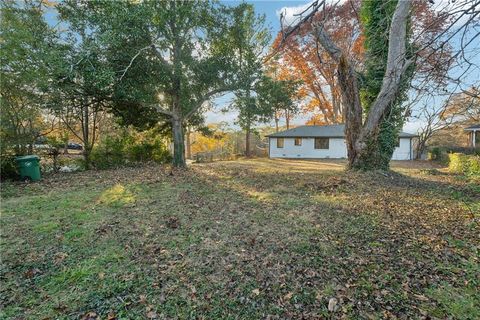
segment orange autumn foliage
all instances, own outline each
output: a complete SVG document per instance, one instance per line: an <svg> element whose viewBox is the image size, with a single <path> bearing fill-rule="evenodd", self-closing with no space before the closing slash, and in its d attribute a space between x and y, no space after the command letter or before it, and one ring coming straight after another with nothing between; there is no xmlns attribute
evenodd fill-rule
<svg viewBox="0 0 480 320"><path fill-rule="evenodd" d="M192 154L195 154L205 152L221 152L227 147L229 140L227 135L218 124L209 124L208 127L212 130L213 134L209 135L205 135L200 132L192 132L190 137L191 141L191 150Z"/></svg>
<svg viewBox="0 0 480 320"><path fill-rule="evenodd" d="M282 49L282 57L278 63L294 77L302 80L303 84L299 89L299 96L303 97L304 101L302 110L304 114L311 115L306 124L327 124L343 122L343 110L340 89L336 80L337 65L322 48L318 46L314 35L313 24L323 18L323 13L319 12L312 22L308 22L302 25L296 35L288 38ZM351 53L353 60L359 63L363 60L363 37L360 32L357 14L359 7L359 1L348 1L344 4L331 9L330 15L335 19L327 19L324 26L341 48ZM274 47L278 45L283 37L280 32L274 43Z"/></svg>
<svg viewBox="0 0 480 320"><path fill-rule="evenodd" d="M362 73L365 56L364 41L359 14L362 1L348 0L341 5L327 6L316 14L311 21L304 22L295 33L284 40L282 32L278 34L273 44L274 50L281 45L281 57L277 62L283 70L287 70L293 78L302 80L303 84L299 89L299 96L303 98L302 109L303 113L311 117L306 124L327 124L343 122L343 108L340 90L336 76L337 65L317 42L314 27L319 22L343 52L348 52L356 70ZM415 1L413 5L412 28L412 38L416 47L421 49L418 53L418 58L416 66L417 78L433 80L440 85L445 79L445 74L454 60L451 57L451 48L447 45L435 46L434 43L438 42L438 35L446 29L451 22L452 17L444 16L433 9L431 4L426 1Z"/></svg>

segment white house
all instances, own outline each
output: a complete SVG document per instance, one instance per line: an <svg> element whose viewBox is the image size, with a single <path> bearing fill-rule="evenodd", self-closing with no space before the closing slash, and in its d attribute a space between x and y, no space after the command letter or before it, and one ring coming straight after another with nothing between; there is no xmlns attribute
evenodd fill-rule
<svg viewBox="0 0 480 320"><path fill-rule="evenodd" d="M477 148L480 147L480 124L476 124L468 127L464 129L465 131L469 132L469 146L473 148Z"/></svg>
<svg viewBox="0 0 480 320"><path fill-rule="evenodd" d="M309 159L318 158L347 158L347 150L344 131L345 127L342 123L338 125L312 126L303 126L269 135L266 136L269 138L269 158L305 158ZM415 135L403 132L400 132L398 144L393 153L392 160L409 160L413 159L412 139Z"/></svg>

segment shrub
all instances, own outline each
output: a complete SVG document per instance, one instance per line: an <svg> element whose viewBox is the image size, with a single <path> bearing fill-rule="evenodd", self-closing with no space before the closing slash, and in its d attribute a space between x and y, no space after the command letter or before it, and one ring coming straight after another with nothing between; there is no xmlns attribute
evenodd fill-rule
<svg viewBox="0 0 480 320"><path fill-rule="evenodd" d="M480 156L474 155L467 155L460 153L450 153L449 156L449 170L451 173L462 174L469 176L476 175L480 175Z"/></svg>
<svg viewBox="0 0 480 320"><path fill-rule="evenodd" d="M480 175L480 155L470 155L472 156L468 156L468 165L469 175Z"/></svg>
<svg viewBox="0 0 480 320"><path fill-rule="evenodd" d="M15 159L15 156L11 155L2 155L0 159L0 176L1 180L12 179L17 179L20 177L19 176Z"/></svg>
<svg viewBox="0 0 480 320"><path fill-rule="evenodd" d="M448 156L447 151L445 148L439 147L432 147L429 151L428 155L428 159L430 160L437 161L441 163L447 164L448 162Z"/></svg>
<svg viewBox="0 0 480 320"><path fill-rule="evenodd" d="M122 137L115 137L107 136L101 140L99 144L94 147L90 155L90 159L95 168L100 169L105 169L113 167L121 166L125 164L124 147L126 143Z"/></svg>
<svg viewBox="0 0 480 320"><path fill-rule="evenodd" d="M94 147L91 154L91 161L95 168L102 169L117 167L127 165L134 163L153 161L159 163L165 163L171 161L171 156L162 139L159 135L152 131L142 132L142 133L131 130L125 130L120 136L108 136L101 140L99 144Z"/></svg>

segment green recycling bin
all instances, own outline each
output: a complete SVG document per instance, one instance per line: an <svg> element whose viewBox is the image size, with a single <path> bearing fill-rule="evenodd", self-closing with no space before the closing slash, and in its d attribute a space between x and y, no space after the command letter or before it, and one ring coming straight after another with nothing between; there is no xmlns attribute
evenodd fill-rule
<svg viewBox="0 0 480 320"><path fill-rule="evenodd" d="M38 156L34 155L28 155L26 156L22 156L15 159L20 173L21 179L28 179L33 181L37 181L41 179L39 162L40 160Z"/></svg>

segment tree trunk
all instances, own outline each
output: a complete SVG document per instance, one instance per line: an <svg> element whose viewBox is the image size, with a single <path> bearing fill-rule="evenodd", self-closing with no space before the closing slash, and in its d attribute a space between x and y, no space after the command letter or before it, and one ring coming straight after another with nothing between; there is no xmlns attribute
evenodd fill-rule
<svg viewBox="0 0 480 320"><path fill-rule="evenodd" d="M422 154L425 152L426 148L426 143L422 141L423 142L419 142L416 149L415 159L417 160L421 160Z"/></svg>
<svg viewBox="0 0 480 320"><path fill-rule="evenodd" d="M338 71L339 84L341 89L343 103L345 107L345 135L346 139L348 160L349 160L348 167L352 169L352 165L357 157L358 150L356 144L357 139L360 134L362 126L362 108L360 100L358 82L353 68L345 57L342 56L339 60Z"/></svg>
<svg viewBox="0 0 480 320"><path fill-rule="evenodd" d="M173 142L174 146L173 155L173 166L182 168L186 167L185 152L185 147L183 127L182 120L177 114L172 117L172 122Z"/></svg>
<svg viewBox="0 0 480 320"><path fill-rule="evenodd" d="M385 169L385 153L379 155L379 133L386 116L390 114L392 104L399 90L402 76L412 61L406 59L407 24L412 1L406 0L398 1L389 30L389 41L387 65L380 92L373 103L367 115L365 122L362 126L362 106L360 101L359 88L354 68L350 62L347 53L343 52L332 40L320 24L316 26L316 37L319 42L333 59L338 62L338 78L345 110L345 132L347 147L349 169L360 169L364 170ZM387 158L387 170L389 160Z"/></svg>
<svg viewBox="0 0 480 320"><path fill-rule="evenodd" d="M90 168L90 151L88 146L87 143L85 143L83 153L84 164L85 166L85 170L89 170Z"/></svg>
<svg viewBox="0 0 480 320"><path fill-rule="evenodd" d="M427 132L425 131L421 133L420 134L418 138L416 148L415 147L416 151L415 159L420 160L423 153L426 151L427 147L427 142L431 137L433 133L434 132L430 130Z"/></svg>
<svg viewBox="0 0 480 320"><path fill-rule="evenodd" d="M250 139L251 131L250 125L249 123L246 129L246 139L245 144L246 148L245 153L246 157L251 157L250 143Z"/></svg>
<svg viewBox="0 0 480 320"><path fill-rule="evenodd" d="M384 152L385 144L381 139L380 129L365 137L364 140L357 140L357 145L362 146L355 149L355 156L349 159L349 169L372 170L388 170L390 161L396 145L390 145L391 150Z"/></svg>
<svg viewBox="0 0 480 320"><path fill-rule="evenodd" d="M280 131L279 130L279 117L276 111L275 113L275 117L274 121L275 119L275 124L276 132Z"/></svg>
<svg viewBox="0 0 480 320"><path fill-rule="evenodd" d="M286 108L285 112L286 124L286 129L288 130L290 125L289 112Z"/></svg>
<svg viewBox="0 0 480 320"><path fill-rule="evenodd" d="M241 134L240 132L236 132L235 135L235 154L237 155L241 153L241 145L242 139Z"/></svg>
<svg viewBox="0 0 480 320"><path fill-rule="evenodd" d="M186 136L186 157L187 159L191 159L191 130L190 126L187 127Z"/></svg>
<svg viewBox="0 0 480 320"><path fill-rule="evenodd" d="M87 103L83 108L83 126L82 130L84 146L84 151L83 153L85 165L85 169L88 170L90 167L90 152L91 148L89 138L89 108Z"/></svg>

